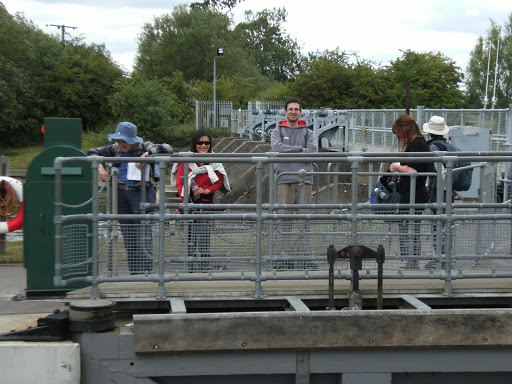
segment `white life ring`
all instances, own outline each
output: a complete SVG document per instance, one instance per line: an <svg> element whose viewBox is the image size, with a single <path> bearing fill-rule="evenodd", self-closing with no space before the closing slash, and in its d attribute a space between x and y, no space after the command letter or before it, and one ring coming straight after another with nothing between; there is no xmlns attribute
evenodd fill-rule
<svg viewBox="0 0 512 384"><path fill-rule="evenodd" d="M19 181L13 178L5 176L0 176L0 181L4 180L12 186L20 205L19 210L16 216L12 219L6 222L0 222L0 234L6 234L4 233L15 231L23 226L23 202L22 183Z"/></svg>

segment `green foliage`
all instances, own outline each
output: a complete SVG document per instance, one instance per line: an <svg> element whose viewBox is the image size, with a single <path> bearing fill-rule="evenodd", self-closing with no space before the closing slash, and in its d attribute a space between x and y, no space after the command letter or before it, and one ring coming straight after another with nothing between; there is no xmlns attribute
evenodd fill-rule
<svg viewBox="0 0 512 384"><path fill-rule="evenodd" d="M269 101L278 100L285 100L295 96L291 88L291 83L287 82L288 83L283 83L273 82L267 86L264 90L260 91L256 96L257 100Z"/></svg>
<svg viewBox="0 0 512 384"><path fill-rule="evenodd" d="M239 75L235 75L230 77L224 76L217 79L216 84L216 100L228 100L233 102L233 109L246 108L248 102L254 99L254 95L266 88L267 84L271 83L271 81L261 76L254 78L246 78ZM205 81L199 81L194 85L193 98L200 100L208 100L212 99L213 91L213 84Z"/></svg>
<svg viewBox="0 0 512 384"><path fill-rule="evenodd" d="M492 107L492 99L496 90L495 108L507 108L512 101L512 12L507 21L503 27L499 26L491 19L491 25L485 37L480 36L477 41L474 48L471 52L466 74L466 93L468 101L468 106L472 108L480 108L484 107L485 98L487 94L487 108ZM500 46L498 55L498 39ZM497 74L496 71L496 60L497 62ZM497 78L496 84L493 80Z"/></svg>
<svg viewBox="0 0 512 384"><path fill-rule="evenodd" d="M245 0L203 0L202 4L198 2L196 3L192 3L190 8L205 9L209 7L219 10L227 9L227 12L229 12L238 4Z"/></svg>
<svg viewBox="0 0 512 384"><path fill-rule="evenodd" d="M145 80L138 78L124 79L116 84L116 92L109 98L115 118L119 121L130 121L137 125L138 129L138 134L145 140L156 142L167 142L168 138L173 136L173 128L182 124L186 117L190 115L191 111L188 106L181 102L173 91L175 89L181 89L178 80L170 78L164 78L160 80Z"/></svg>
<svg viewBox="0 0 512 384"><path fill-rule="evenodd" d="M455 62L438 52L419 53L408 50L403 52L403 56L391 62L384 72L384 76L388 86L386 107L391 108L405 107L405 82L410 81L411 106L422 105L428 108L462 108L464 104L464 96L459 86L464 78L460 68L456 66Z"/></svg>
<svg viewBox="0 0 512 384"><path fill-rule="evenodd" d="M301 70L291 87L295 94L303 103L308 108L318 108L322 107L341 108L350 108L351 93L354 91L354 73L349 62L349 56L344 52L337 49L336 50L310 53L308 57L303 63Z"/></svg>
<svg viewBox="0 0 512 384"><path fill-rule="evenodd" d="M43 57L45 51L53 51L53 42L51 38L39 31L29 22L20 15L11 16L4 9L0 8L0 53L0 114L0 134L2 138L0 146L5 147L14 147L23 146L37 142L41 135L39 129L43 117L37 89L37 84L34 80L32 72L40 73L45 62L37 59Z"/></svg>
<svg viewBox="0 0 512 384"><path fill-rule="evenodd" d="M0 86L0 133L2 137L1 146L17 147L41 143L40 127L44 116L73 117L81 117L84 130L92 129L108 120L112 116L107 98L113 89L113 83L124 74L114 63L103 45L86 45L77 40L62 44L59 38L48 36L19 14L12 16L0 7Z"/></svg>
<svg viewBox="0 0 512 384"><path fill-rule="evenodd" d="M151 79L169 77L177 70L182 72L185 80L211 80L213 76L213 60L216 55L218 47L227 46L230 39L230 19L225 15L209 9L188 9L184 4L174 8L172 13L155 17L153 23L146 23L143 27L139 39L139 44L135 64L135 73L143 77Z"/></svg>
<svg viewBox="0 0 512 384"><path fill-rule="evenodd" d="M235 86L241 78L246 85L249 81L253 83L244 93L254 91L259 92L273 80L285 81L293 74L301 57L297 43L286 35L280 26L286 19L285 9L266 10L255 15L249 12L246 16L246 22L233 27L233 22L228 16L210 8L200 7L188 8L184 5L175 7L171 13L157 17L152 23L145 24L139 38L139 45L136 60L135 75L148 79L163 78L178 70L182 73L186 82L195 84L195 95L205 89L204 82L212 85L215 65L217 79L230 77ZM229 92L236 95L233 101L236 104L247 98L237 89ZM217 48L223 48L224 52L223 56L217 56ZM249 99L255 98L253 92Z"/></svg>
<svg viewBox="0 0 512 384"><path fill-rule="evenodd" d="M83 131L81 138L81 150L86 153L87 153L89 149L104 146L110 144L108 140L108 134L114 133L117 123L113 122L107 125L101 129L97 131Z"/></svg>
<svg viewBox="0 0 512 384"><path fill-rule="evenodd" d="M302 57L299 45L297 41L287 36L282 26L286 21L287 13L284 8L275 8L271 10L266 9L255 14L251 11L245 11L245 22L238 24L235 29L235 33L239 36L243 46L254 60L263 75L272 79L283 82L289 80L297 71Z"/></svg>
<svg viewBox="0 0 512 384"><path fill-rule="evenodd" d="M94 129L107 121L111 118L111 110L108 101L108 96L114 92L114 83L122 77L122 72L113 62L108 51L106 51L105 46L92 44L88 46L81 44L74 45L70 44L65 49L58 51L58 56L51 71L46 71L41 74L41 88L43 92L41 96L41 101L45 106L45 116L74 117L81 117L83 130L89 130Z"/></svg>
<svg viewBox="0 0 512 384"><path fill-rule="evenodd" d="M382 68L373 63L361 60L355 55L355 65L350 54L338 50L312 53L303 63L301 70L291 87L295 94L310 108L328 107L335 108L403 108L405 104L405 82L410 81L411 87L412 105L424 105L429 108L462 108L464 101L464 96L458 87L463 75L453 61L438 53L418 53L410 51L404 51L403 57L391 62L388 67Z"/></svg>

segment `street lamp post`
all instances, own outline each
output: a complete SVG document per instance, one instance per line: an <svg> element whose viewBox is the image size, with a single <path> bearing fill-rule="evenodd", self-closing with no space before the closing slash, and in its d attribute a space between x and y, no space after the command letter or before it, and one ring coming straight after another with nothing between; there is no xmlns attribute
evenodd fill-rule
<svg viewBox="0 0 512 384"><path fill-rule="evenodd" d="M223 55L223 48L218 48L216 57L214 57L214 67L213 72L214 70L213 79L213 127L217 127L217 115L216 110L217 112L216 99L216 58L224 56Z"/></svg>

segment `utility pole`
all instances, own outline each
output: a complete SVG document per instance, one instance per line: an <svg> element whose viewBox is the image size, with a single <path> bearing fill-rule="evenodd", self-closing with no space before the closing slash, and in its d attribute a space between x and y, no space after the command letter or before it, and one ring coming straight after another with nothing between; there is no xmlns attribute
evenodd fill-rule
<svg viewBox="0 0 512 384"><path fill-rule="evenodd" d="M71 26L61 25L50 24L49 26L53 26L59 28L57 29L61 29L61 39L63 45L65 41L65 30L66 28L77 29L78 27Z"/></svg>

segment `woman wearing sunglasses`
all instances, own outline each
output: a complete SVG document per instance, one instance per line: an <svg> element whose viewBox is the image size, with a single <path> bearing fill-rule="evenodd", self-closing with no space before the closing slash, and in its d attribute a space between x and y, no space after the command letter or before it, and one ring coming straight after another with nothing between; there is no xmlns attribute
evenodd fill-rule
<svg viewBox="0 0 512 384"><path fill-rule="evenodd" d="M199 204L213 204L214 197L214 193L219 190L226 193L230 190L228 178L225 169L221 163L208 163L199 162L188 164L189 170L188 176L189 196L191 202ZM212 268L209 260L210 254L211 221L207 220L194 220L189 227L188 240L189 270L194 271L200 270L205 271ZM209 132L203 129L199 129L193 134L190 144L190 151L194 153L211 153L213 145L212 138ZM171 175L171 183L176 186L182 202L184 202L184 163L174 164ZM194 263L194 259L198 251L201 261ZM198 213L207 213L209 210L202 209L192 211Z"/></svg>

